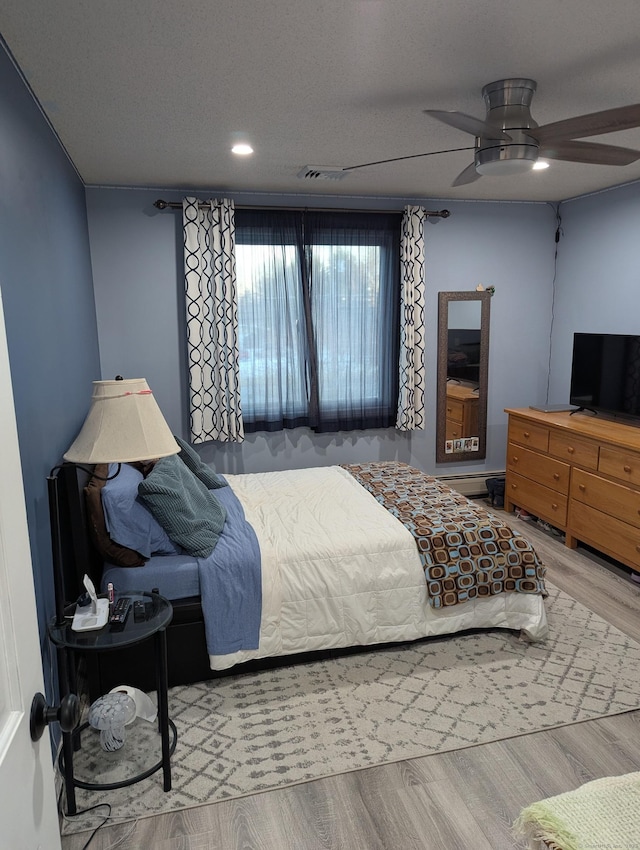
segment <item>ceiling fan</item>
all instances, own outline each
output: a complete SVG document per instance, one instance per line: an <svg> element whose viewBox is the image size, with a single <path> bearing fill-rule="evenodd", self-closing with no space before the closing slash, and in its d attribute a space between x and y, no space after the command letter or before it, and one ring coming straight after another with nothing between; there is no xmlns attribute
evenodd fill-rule
<svg viewBox="0 0 640 850"><path fill-rule="evenodd" d="M458 148L372 162L343 169L347 171L367 166L461 150L474 150L474 161L459 174L451 185L458 186L474 182L484 175L509 175L529 171L540 158L604 165L626 165L640 158L640 151L611 145L575 140L586 137L624 130L640 126L640 103L561 120L541 126L531 117L530 105L537 86L533 79L515 78L495 81L483 87L482 92L486 107L485 119L479 119L461 112L426 109L425 113L449 125L475 136L475 147Z"/></svg>

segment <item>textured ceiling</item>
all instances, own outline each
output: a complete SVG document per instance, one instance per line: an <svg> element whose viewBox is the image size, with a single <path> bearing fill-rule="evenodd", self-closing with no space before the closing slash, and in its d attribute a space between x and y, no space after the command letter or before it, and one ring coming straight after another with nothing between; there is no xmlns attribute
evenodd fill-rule
<svg viewBox="0 0 640 850"><path fill-rule="evenodd" d="M184 0L180 3L163 0L3 0L0 10L0 32L86 184L272 192L455 199L559 200L640 179L640 160L623 168L556 162L546 171L506 177L485 177L471 185L451 188L452 179L472 160L472 151L449 153L358 169L339 182L297 177L305 165L340 166L473 145L473 137L424 115L423 109L455 109L483 118L482 85L506 77L531 77L538 83L531 112L539 124L640 101L640 0L527 0ZM640 128L589 139L640 149ZM235 158L229 149L236 140L249 140L256 152L251 158Z"/></svg>

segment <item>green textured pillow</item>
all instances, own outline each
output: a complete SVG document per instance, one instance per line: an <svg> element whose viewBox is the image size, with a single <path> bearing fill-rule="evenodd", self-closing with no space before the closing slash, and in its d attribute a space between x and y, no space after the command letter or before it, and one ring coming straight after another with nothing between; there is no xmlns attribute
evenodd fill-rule
<svg viewBox="0 0 640 850"><path fill-rule="evenodd" d="M181 449L179 456L186 465L205 485L209 489L216 489L222 487L227 486L226 482L221 478L207 465L202 460L195 450L187 443L180 438L174 435L174 438Z"/></svg>
<svg viewBox="0 0 640 850"><path fill-rule="evenodd" d="M226 510L216 497L187 467L177 454L158 459L149 475L138 485L138 493L156 519L163 527L173 542L195 557L207 557L213 550L223 529L226 517Z"/></svg>

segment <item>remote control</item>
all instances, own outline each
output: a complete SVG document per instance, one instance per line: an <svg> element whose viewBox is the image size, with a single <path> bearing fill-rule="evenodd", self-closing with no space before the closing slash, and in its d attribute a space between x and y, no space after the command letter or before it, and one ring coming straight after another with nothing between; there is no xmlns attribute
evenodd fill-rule
<svg viewBox="0 0 640 850"><path fill-rule="evenodd" d="M146 620L146 607L144 602L138 600L133 603L134 622L141 622Z"/></svg>
<svg viewBox="0 0 640 850"><path fill-rule="evenodd" d="M110 625L112 630L120 630L124 628L127 619L132 605L130 597L119 597L114 604L109 620Z"/></svg>

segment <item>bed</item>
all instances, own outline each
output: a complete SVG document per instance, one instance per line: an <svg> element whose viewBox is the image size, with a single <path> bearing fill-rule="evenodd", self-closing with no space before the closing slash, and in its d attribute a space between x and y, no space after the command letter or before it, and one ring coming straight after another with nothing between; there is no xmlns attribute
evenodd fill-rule
<svg viewBox="0 0 640 850"><path fill-rule="evenodd" d="M174 603L174 620L168 631L169 684L181 684L231 672L297 661L311 657L427 638L478 628L507 628L532 641L543 640L547 632L543 565L528 542L482 505L462 496L437 479L402 463L377 462L266 473L214 476L205 488L221 508L213 552L188 553L171 539L158 541L123 537L107 493L115 486L128 494L119 506L127 522L139 506L139 483L153 476L125 465L115 484L78 483L85 492L77 501L72 536L82 537L89 528L94 576L104 592L110 581L119 593L156 588ZM100 694L119 683L148 687L148 667L142 646L137 653L103 655L99 669L90 672L91 692ZM116 554L104 550L105 531L108 546L125 548L139 563L115 566ZM170 462L196 478L199 462L181 453ZM94 506L98 502L104 513L103 545L98 547Z"/></svg>

